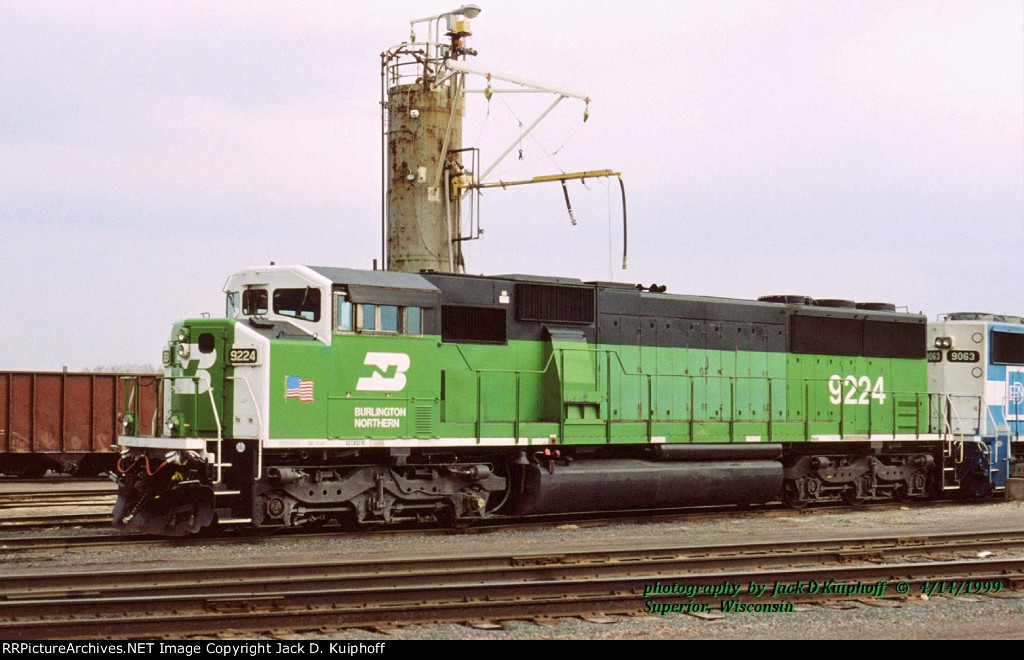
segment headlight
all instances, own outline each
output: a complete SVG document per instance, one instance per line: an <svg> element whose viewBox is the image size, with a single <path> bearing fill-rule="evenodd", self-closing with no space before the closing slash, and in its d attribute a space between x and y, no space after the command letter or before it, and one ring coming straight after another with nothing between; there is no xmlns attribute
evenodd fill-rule
<svg viewBox="0 0 1024 660"><path fill-rule="evenodd" d="M177 336L178 342L181 343L185 342L188 338L188 331L184 328L178 330Z"/></svg>
<svg viewBox="0 0 1024 660"><path fill-rule="evenodd" d="M188 358L190 354L190 350L189 345L185 343L178 344L177 354L180 358L184 359Z"/></svg>
<svg viewBox="0 0 1024 660"><path fill-rule="evenodd" d="M175 417L172 415L167 418L165 422L165 426L169 432L175 431L178 427L178 423Z"/></svg>

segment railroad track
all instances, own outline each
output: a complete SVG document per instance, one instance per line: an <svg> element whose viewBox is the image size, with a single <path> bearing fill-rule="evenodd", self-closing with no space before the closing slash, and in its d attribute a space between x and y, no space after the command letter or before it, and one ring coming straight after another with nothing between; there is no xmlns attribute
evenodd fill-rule
<svg viewBox="0 0 1024 660"><path fill-rule="evenodd" d="M19 529L60 526L97 526L110 524L110 515L116 500L116 489L109 480L76 480L63 481L52 479L45 479L32 482L16 481L0 481L0 529Z"/></svg>
<svg viewBox="0 0 1024 660"><path fill-rule="evenodd" d="M79 491L67 492L40 491L37 492L0 493L0 508L6 509L13 508L68 506L84 506L112 504L116 499L116 493L112 492Z"/></svg>
<svg viewBox="0 0 1024 660"><path fill-rule="evenodd" d="M61 527L73 526L78 527L99 527L110 526L111 517L109 512L103 513L85 513L71 514L65 513L17 516L8 516L0 519L0 529L27 528L31 529ZM4 540L0 540L1 547Z"/></svg>
<svg viewBox="0 0 1024 660"><path fill-rule="evenodd" d="M580 527L595 527L613 524L682 522L691 523L729 518L746 519L753 517L804 517L890 509L892 504L855 506L830 506L796 510L780 505L772 505L756 509L740 510L733 506L651 512L630 511L615 513L548 515L514 519L495 518L480 522L473 526L454 530L448 527L413 525L354 531L333 527L319 529L289 528L258 532L244 528L224 530L196 537L171 538L131 535L112 529L102 533L69 535L65 534L0 536L0 551L8 555L76 551L105 551L121 549L125 546L180 547L190 545L223 545L256 538L262 543L277 541L292 542L297 535L306 538L335 537L364 538L459 534L482 534L505 530L542 529L564 524ZM110 511L73 515L61 513L51 515L0 518L0 528L52 528L56 526L110 527ZM962 512L963 502L921 501L901 505L907 508L943 508L953 506ZM986 506L1000 501L975 502L972 506Z"/></svg>
<svg viewBox="0 0 1024 660"><path fill-rule="evenodd" d="M786 606L852 596L841 585L866 585L872 598L900 598L965 589L973 593L996 593L1024 586L1024 530L906 537L892 536L784 543L668 547L529 554L493 554L453 557L388 558L388 562L356 561L53 573L0 577L0 638L9 640L54 638L149 637L160 635L217 634L228 629L243 631L292 630L598 614L639 614L660 606L712 607L722 602ZM1018 557L977 558L979 548ZM732 585L726 594L700 590ZM757 596L750 584L762 585L768 592ZM926 560L938 552L942 561ZM820 585L813 593L806 585ZM949 558L959 553L971 558Z"/></svg>
<svg viewBox="0 0 1024 660"><path fill-rule="evenodd" d="M82 487L88 488L98 484L108 485L112 483L109 476L85 477L59 476L52 476L40 478L30 478L7 476L0 476L0 488L9 488L18 489L33 486L44 486L67 485L77 488Z"/></svg>
<svg viewBox="0 0 1024 660"><path fill-rule="evenodd" d="M74 525L78 526L109 525L111 512L116 500L116 494L91 491L76 492L78 491L64 492L43 491L35 492L0 493L0 529L11 528L29 528Z"/></svg>

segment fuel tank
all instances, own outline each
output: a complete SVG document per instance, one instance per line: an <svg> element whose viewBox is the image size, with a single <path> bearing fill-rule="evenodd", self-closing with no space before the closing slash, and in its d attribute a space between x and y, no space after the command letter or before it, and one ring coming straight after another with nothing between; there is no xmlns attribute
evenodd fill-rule
<svg viewBox="0 0 1024 660"><path fill-rule="evenodd" d="M783 480L782 463L770 460L660 462L629 459L585 460L564 464L523 466L521 486L510 502L509 511L512 515L660 508L709 505L762 503L778 499Z"/></svg>

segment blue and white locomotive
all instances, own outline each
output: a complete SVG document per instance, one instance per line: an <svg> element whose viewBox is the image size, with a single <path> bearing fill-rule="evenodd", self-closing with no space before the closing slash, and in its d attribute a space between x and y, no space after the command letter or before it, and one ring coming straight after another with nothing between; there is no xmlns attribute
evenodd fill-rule
<svg viewBox="0 0 1024 660"><path fill-rule="evenodd" d="M946 474L945 483L959 483L962 487L978 496L1006 489L1009 477L1014 476L1013 465L1018 459L1012 450L1024 431L1024 318L981 313L951 313L928 326L929 390L942 393L946 400L943 423L957 442L951 445L955 451L963 451L963 460L956 463L955 474Z"/></svg>

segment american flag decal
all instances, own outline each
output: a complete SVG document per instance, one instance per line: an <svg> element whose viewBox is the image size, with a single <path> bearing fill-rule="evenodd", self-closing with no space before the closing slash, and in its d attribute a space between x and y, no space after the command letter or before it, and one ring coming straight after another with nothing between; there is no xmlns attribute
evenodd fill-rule
<svg viewBox="0 0 1024 660"><path fill-rule="evenodd" d="M303 379L297 376L286 376L285 398L296 398L300 400L298 401L312 403L314 400L314 381Z"/></svg>

